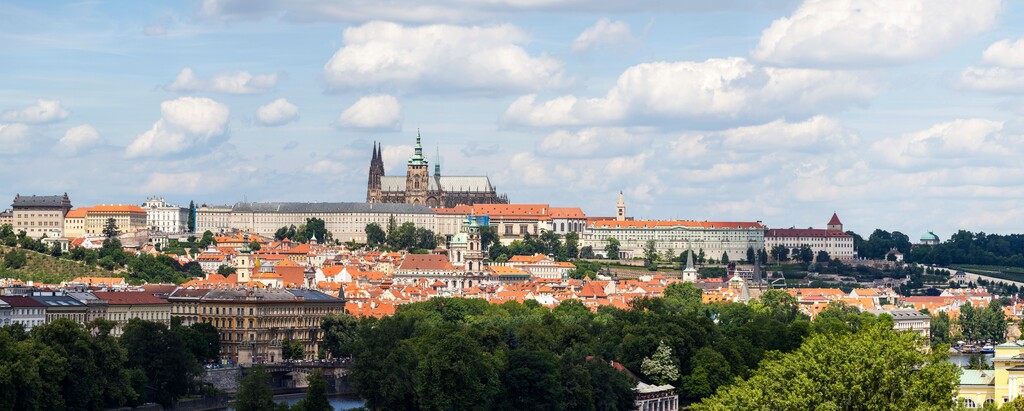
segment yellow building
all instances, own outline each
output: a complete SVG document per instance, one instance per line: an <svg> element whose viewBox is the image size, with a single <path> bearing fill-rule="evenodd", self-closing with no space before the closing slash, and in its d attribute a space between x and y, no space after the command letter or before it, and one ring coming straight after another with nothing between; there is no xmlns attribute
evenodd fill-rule
<svg viewBox="0 0 1024 411"><path fill-rule="evenodd" d="M183 289L179 288L169 296L174 316L182 318L182 324L186 326L200 322L212 324L220 333L221 355L239 363L247 363L255 361L281 361L278 356L280 344L285 338L302 343L304 356L309 359L316 358L323 331L320 327L322 318L327 315L344 313L344 300L315 291L295 289L249 289L227 290Z"/></svg>
<svg viewBox="0 0 1024 411"><path fill-rule="evenodd" d="M66 214L64 224L64 237L69 238L75 238L84 237L86 233L85 229L86 219L88 208L80 207L71 210Z"/></svg>
<svg viewBox="0 0 1024 411"><path fill-rule="evenodd" d="M86 234L98 235L103 234L103 230L108 220L113 218L120 234L133 233L147 228L147 213L143 208L133 205L98 205L89 208L86 213L85 224L85 228Z"/></svg>
<svg viewBox="0 0 1024 411"><path fill-rule="evenodd" d="M170 327L171 304L167 301L146 292L93 292L94 297L107 302L107 319L117 324L111 332L113 336L118 337L122 335L124 325L133 318L138 318L142 320L162 323Z"/></svg>
<svg viewBox="0 0 1024 411"><path fill-rule="evenodd" d="M959 386L958 400L964 404L967 409L981 408L987 403L993 403L998 406L1010 401L1024 394L1024 341L1018 341L1001 344L995 347L995 354L993 360L993 370L963 370Z"/></svg>

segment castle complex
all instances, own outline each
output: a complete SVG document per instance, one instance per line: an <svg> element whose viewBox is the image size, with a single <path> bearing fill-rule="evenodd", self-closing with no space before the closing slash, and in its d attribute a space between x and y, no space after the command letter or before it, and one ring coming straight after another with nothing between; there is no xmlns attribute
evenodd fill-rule
<svg viewBox="0 0 1024 411"><path fill-rule="evenodd" d="M439 159L435 159L434 174L430 175L428 162L423 155L420 135L417 133L415 152L408 162L406 176L385 176L381 146L375 143L370 164L366 203L404 203L416 205L425 205L432 208L479 204L508 204L508 198L504 195L498 195L487 176L442 176Z"/></svg>

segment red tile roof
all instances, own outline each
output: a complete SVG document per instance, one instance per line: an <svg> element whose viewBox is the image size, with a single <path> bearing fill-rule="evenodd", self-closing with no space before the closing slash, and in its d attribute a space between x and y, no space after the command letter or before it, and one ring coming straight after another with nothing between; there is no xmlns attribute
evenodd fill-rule
<svg viewBox="0 0 1024 411"><path fill-rule="evenodd" d="M163 304L170 304L165 300L155 296L148 292L94 292L93 294L100 299L107 300L109 305L140 305Z"/></svg>
<svg viewBox="0 0 1024 411"><path fill-rule="evenodd" d="M668 227L675 227L679 226L688 227L717 228L754 229L758 228L763 229L766 227L760 222L726 222L667 220L648 220L628 221L606 220L595 221L590 223L590 227L606 228L645 228Z"/></svg>
<svg viewBox="0 0 1024 411"><path fill-rule="evenodd" d="M842 224L838 217L835 211L832 217L827 224L830 225L840 225Z"/></svg>
<svg viewBox="0 0 1024 411"><path fill-rule="evenodd" d="M446 256L442 255L424 254L409 254L402 263L399 270L414 270L437 271L445 270L450 271L455 268L451 265Z"/></svg>
<svg viewBox="0 0 1024 411"><path fill-rule="evenodd" d="M583 219L587 217L579 207L574 208L552 207L550 211L551 218L568 219Z"/></svg>
<svg viewBox="0 0 1024 411"><path fill-rule="evenodd" d="M0 296L0 301L4 301L12 307L44 307L45 305L33 299L28 297L18 296Z"/></svg>
<svg viewBox="0 0 1024 411"><path fill-rule="evenodd" d="M842 231L835 230L817 229L808 228L810 229L768 229L764 237L850 237L850 235Z"/></svg>

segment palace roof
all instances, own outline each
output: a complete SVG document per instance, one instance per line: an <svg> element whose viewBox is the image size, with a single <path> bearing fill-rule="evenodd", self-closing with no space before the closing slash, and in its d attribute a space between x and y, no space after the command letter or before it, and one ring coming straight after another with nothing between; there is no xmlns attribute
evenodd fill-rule
<svg viewBox="0 0 1024 411"><path fill-rule="evenodd" d="M122 213L126 212L131 213L147 213L144 209L138 206L134 205L96 205L88 208L88 213Z"/></svg>
<svg viewBox="0 0 1024 411"><path fill-rule="evenodd" d="M12 204L13 207L57 207L66 206L70 208L71 204L66 192L63 196L59 195L53 196L38 196L34 195L22 196L20 194L16 195Z"/></svg>
<svg viewBox="0 0 1024 411"><path fill-rule="evenodd" d="M718 228L749 229L764 229L765 227L761 222L722 222L700 221L672 220L637 220L633 221L601 220L591 222L590 226L594 228L648 228L671 227L682 227L705 228L713 229Z"/></svg>
<svg viewBox="0 0 1024 411"><path fill-rule="evenodd" d="M850 237L850 235L842 231L835 230L817 229L810 228L806 229L768 229L765 235L767 237Z"/></svg>
<svg viewBox="0 0 1024 411"><path fill-rule="evenodd" d="M349 203L345 202L329 203L271 202L260 203L252 202L238 202L232 208L232 212L275 213L388 213L411 214L432 214L433 210L423 205L418 205L395 203Z"/></svg>

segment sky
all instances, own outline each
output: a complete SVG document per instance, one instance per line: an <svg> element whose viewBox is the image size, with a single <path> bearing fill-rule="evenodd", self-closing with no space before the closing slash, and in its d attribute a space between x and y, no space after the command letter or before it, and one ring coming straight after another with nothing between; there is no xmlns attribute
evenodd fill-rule
<svg viewBox="0 0 1024 411"><path fill-rule="evenodd" d="M997 233L1024 232L1024 105L1024 3L995 0L633 0L205 0L177 2L97 1L69 2L10 1L0 4L0 197L68 192L75 206L140 203L154 194L177 204L231 204L238 201L364 201L372 143L382 142L387 174L402 176L418 131L432 164L438 153L445 175L486 175L512 202L581 207L588 215L613 215L618 192L624 192L628 214L636 218L765 222L770 227L823 227L835 211L848 228L866 236L876 228L902 231L914 239L930 229L944 239L959 229Z"/></svg>

